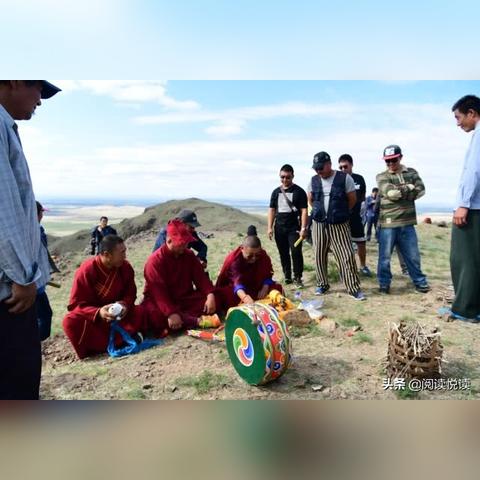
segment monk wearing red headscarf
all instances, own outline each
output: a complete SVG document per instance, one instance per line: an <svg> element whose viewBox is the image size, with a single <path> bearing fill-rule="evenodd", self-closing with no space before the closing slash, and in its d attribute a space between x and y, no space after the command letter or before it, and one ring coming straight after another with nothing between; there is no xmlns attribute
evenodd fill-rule
<svg viewBox="0 0 480 480"><path fill-rule="evenodd" d="M216 301L213 293L214 287L194 253L188 248L188 244L195 240L185 224L178 220L171 220L167 226L167 235L166 242L148 258L144 270L145 284L144 299L141 305L148 328L155 336L165 336L171 331L182 329L190 329L216 327L220 325L220 321L216 313Z"/></svg>
<svg viewBox="0 0 480 480"><path fill-rule="evenodd" d="M227 309L238 305L241 303L250 304L257 300L265 298L271 290L277 290L283 294L283 289L281 285L273 281L273 269L270 257L262 247L260 239L255 235L249 235L245 239L241 246L237 248L228 255L225 260L216 282L217 294L221 299L223 309Z"/></svg>
<svg viewBox="0 0 480 480"><path fill-rule="evenodd" d="M139 338L137 334L142 328L142 318L134 305L136 297L136 288L133 268L126 260L126 248L123 239L115 235L108 235L101 241L99 255L84 262L77 271L75 275L68 307L68 312L63 321L63 328L78 356L82 359L90 355L107 352L110 332L110 322L119 319L119 325L135 338ZM115 303L120 304L123 308L119 314L115 315L109 312L110 308ZM123 341L118 333L115 342L118 347Z"/></svg>

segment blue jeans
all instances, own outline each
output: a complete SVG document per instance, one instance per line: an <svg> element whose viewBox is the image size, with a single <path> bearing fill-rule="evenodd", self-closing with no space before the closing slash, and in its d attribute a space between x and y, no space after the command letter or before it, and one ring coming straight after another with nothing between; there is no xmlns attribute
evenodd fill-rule
<svg viewBox="0 0 480 480"><path fill-rule="evenodd" d="M38 326L39 330L40 340L43 341L50 337L51 329L52 317L53 313L51 308L47 294L45 291L38 291L36 299L37 317Z"/></svg>
<svg viewBox="0 0 480 480"><path fill-rule="evenodd" d="M377 273L378 280L381 287L386 287L390 286L392 277L390 265L391 255L395 245L403 256L411 279L416 286L422 286L427 284L427 279L421 270L420 253L418 248L418 244L415 227L411 224L410 226L390 228L381 227L379 234L379 255Z"/></svg>

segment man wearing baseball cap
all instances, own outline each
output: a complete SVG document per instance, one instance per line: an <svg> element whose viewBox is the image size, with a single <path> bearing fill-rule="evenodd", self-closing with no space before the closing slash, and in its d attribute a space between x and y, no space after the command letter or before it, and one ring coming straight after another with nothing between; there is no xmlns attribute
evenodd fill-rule
<svg viewBox="0 0 480 480"><path fill-rule="evenodd" d="M383 156L387 169L376 176L377 185L379 190L380 202L379 221L380 225L379 242L379 255L377 273L380 294L389 294L392 276L390 266L391 254L395 246L401 253L407 266L408 272L417 292L424 293L428 292L430 288L427 282L427 278L422 271L417 237L414 225L417 224L415 201L425 195L425 188L424 183L415 169L404 166L401 162L403 157L401 148L397 145L389 145L384 149Z"/></svg>
<svg viewBox="0 0 480 480"><path fill-rule="evenodd" d="M144 274L145 279L144 298L142 306L147 327L156 337L164 336L170 332L182 329L217 327L221 324L219 318L215 313L217 303L214 294L214 287L194 254L187 246L195 240L187 225L179 219L174 219L168 223L166 230L166 242L157 250L151 254L145 265Z"/></svg>
<svg viewBox="0 0 480 480"><path fill-rule="evenodd" d="M59 92L59 88L44 80L0 80L0 208L2 213L0 219L0 399L38 399L41 371L41 351L35 307L37 286L45 285L49 279L48 260L45 263L46 251L41 244L36 205L28 165L22 146L16 121L21 120L30 120L43 99L47 99Z"/></svg>
<svg viewBox="0 0 480 480"><path fill-rule="evenodd" d="M317 283L316 295L321 295L329 291L328 272L328 252L331 248L335 258L344 284L349 295L356 300L365 300L365 296L360 289L360 282L352 242L350 227L350 212L355 205L357 200L355 182L349 174L332 169L331 159L328 153L320 152L315 155L312 167L317 173L312 178L307 190L309 204L312 208L312 235L315 258Z"/></svg>
<svg viewBox="0 0 480 480"><path fill-rule="evenodd" d="M206 244L201 240L196 231L196 227L200 227L201 225L198 221L197 216L193 210L184 209L179 212L179 214L174 218L184 223L187 227L190 233L195 238L188 244L188 248L195 250L197 253L197 257L205 270L207 267L207 252L208 248ZM167 228L163 227L158 234L152 253L159 249L162 245L166 243L167 233Z"/></svg>

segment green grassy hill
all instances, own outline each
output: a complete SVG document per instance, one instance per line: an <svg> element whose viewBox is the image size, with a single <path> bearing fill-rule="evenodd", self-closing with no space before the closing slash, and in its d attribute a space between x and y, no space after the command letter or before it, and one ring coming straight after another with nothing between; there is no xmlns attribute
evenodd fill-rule
<svg viewBox="0 0 480 480"><path fill-rule="evenodd" d="M83 245L72 254L59 256L59 263L62 273L54 278L63 286L59 289L49 288L48 292L54 313L53 336L44 343L44 365L42 381L42 398L71 399L145 399L243 399L387 399L404 398L382 387L385 376L383 368L387 345L388 323L419 321L431 328L437 326L441 329L445 363L442 370L445 378L471 379L471 388L464 391L424 391L414 397L426 399L461 399L480 398L480 343L478 339L478 326L461 322L448 323L436 316L437 308L443 304L444 290L450 283L449 260L451 229L424 224L417 227L423 268L433 289L426 295L416 293L409 278L401 274L397 258L392 259L393 280L391 295L380 296L376 277L361 277L362 288L367 296L366 302L356 302L347 295L331 254L329 272L332 288L326 296L322 312L338 326L333 332L323 330L316 325L290 330L293 339L294 363L282 378L266 387L258 388L248 386L234 371L223 344L208 343L182 335L169 336L163 345L119 361L103 355L83 361L77 360L61 329L61 320L65 314L74 271L87 256L82 252ZM134 268L139 302L143 291L143 267L151 252L158 228L187 205L198 213L201 231L214 233L214 237L206 239L210 277L214 282L226 254L239 245L249 224L256 224L264 247L272 258L276 279L281 281L283 276L275 243L266 238L265 220L231 208L194 199L162 204L148 209L140 216L118 224L122 234L127 233L128 259ZM304 244L305 268L303 298L314 298L315 278L313 248ZM377 242L367 242L367 264L375 272L378 256ZM286 286L286 293L292 299L295 292L294 286ZM353 326L361 327L361 331L349 335ZM325 387L319 392L312 389L312 385Z"/></svg>
<svg viewBox="0 0 480 480"><path fill-rule="evenodd" d="M195 198L180 200L173 200L146 208L143 214L127 219L114 226L118 232L125 240L135 235L151 232L157 234L161 227L178 214L181 210L186 208L195 211L201 225L198 230L205 232L215 232L222 231L246 233L247 227L252 224L256 225L260 231L266 229L266 217L248 214L238 209L220 204L206 201ZM53 238L50 244L50 251L57 255L61 255L82 252L89 247L90 235L90 230L82 230L71 235L60 238Z"/></svg>

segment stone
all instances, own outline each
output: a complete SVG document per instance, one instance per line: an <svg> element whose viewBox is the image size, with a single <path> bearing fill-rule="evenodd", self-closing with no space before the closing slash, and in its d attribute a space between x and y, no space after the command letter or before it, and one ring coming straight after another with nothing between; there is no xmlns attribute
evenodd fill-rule
<svg viewBox="0 0 480 480"><path fill-rule="evenodd" d="M336 330L337 326L336 322L334 320L324 317L317 322L318 326L323 330L329 333L333 333Z"/></svg>
<svg viewBox="0 0 480 480"><path fill-rule="evenodd" d="M283 315L283 319L288 326L304 326L313 322L307 312L302 310L292 310L287 312Z"/></svg>

